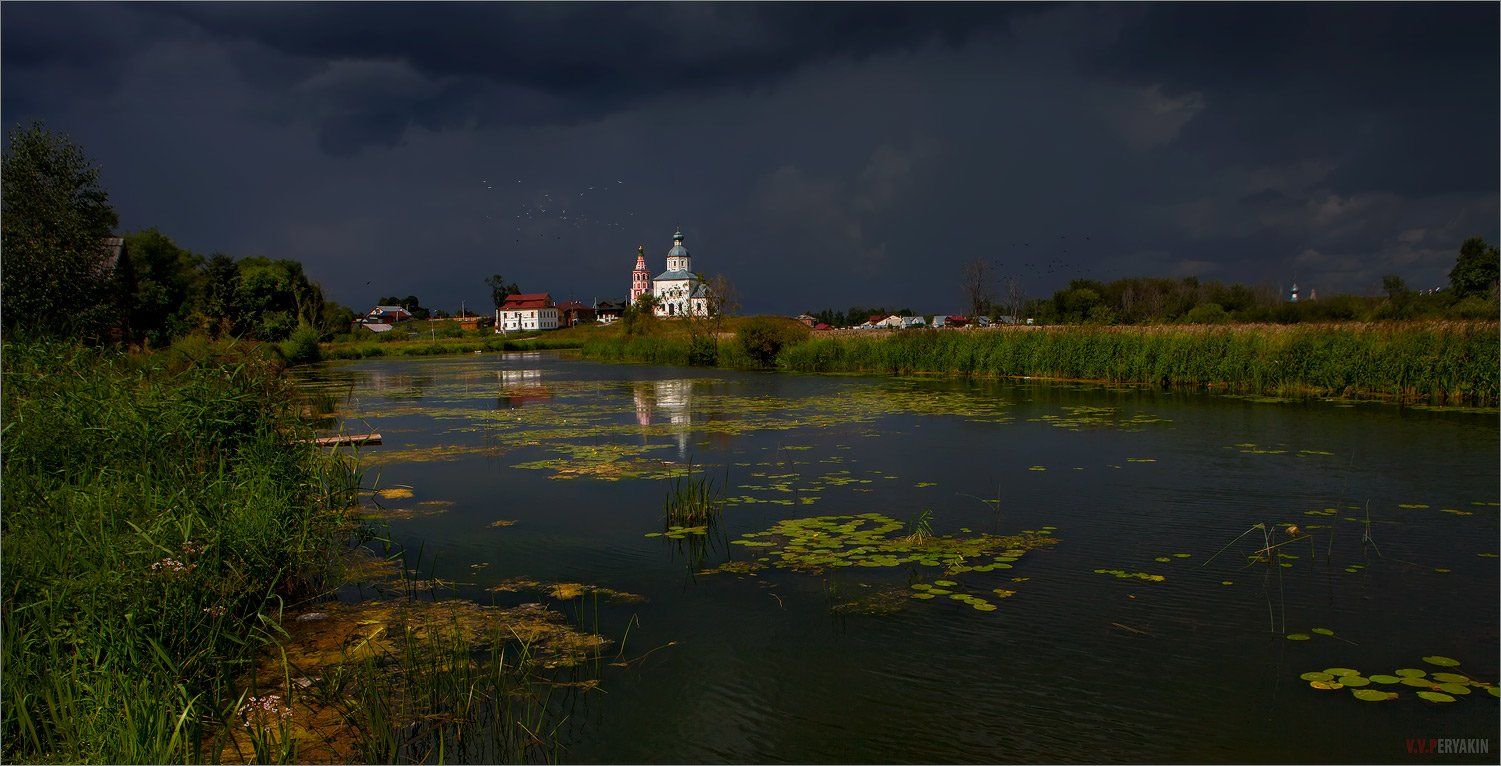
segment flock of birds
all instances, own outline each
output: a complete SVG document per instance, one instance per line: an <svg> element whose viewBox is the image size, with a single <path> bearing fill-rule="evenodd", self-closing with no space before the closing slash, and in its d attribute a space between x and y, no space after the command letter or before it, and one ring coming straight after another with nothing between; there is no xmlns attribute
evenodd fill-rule
<svg viewBox="0 0 1501 766"><path fill-rule="evenodd" d="M592 216L584 210L591 198L617 191L625 184L617 179L613 185L588 186L580 190L553 195L550 191L529 191L523 188L517 190L522 198L508 217L514 242L531 241L533 237L544 240L550 236L555 240L561 240L564 226L580 231L593 228L613 231L626 229L633 212L623 210L624 220ZM1019 264L1022 273L1029 277L1040 278L1077 271L1076 265L1061 256ZM1011 243L1012 250L1032 250L1033 242L1020 241ZM489 179L481 179L480 184L489 192L497 188ZM485 220L495 221L498 215L504 221L506 213L485 213ZM1063 256L1070 252L1067 247L1053 250ZM1066 243L1068 235L1059 235L1057 239ZM522 179L514 179L515 185L523 185ZM1082 241L1090 241L1090 236L1083 236Z"/></svg>
<svg viewBox="0 0 1501 766"><path fill-rule="evenodd" d="M611 191L611 186L589 186L583 190L561 194L556 197L549 192L529 192L522 190L523 201L519 202L509 217L514 241L519 244L523 238L530 240L533 233L544 241L550 234L555 240L561 240L562 234L557 232L564 226L577 230L596 228L616 230L626 229L626 221L591 216L580 209L592 192L602 194ZM486 179L481 179L481 183L487 191L494 191L496 186ZM494 221L497 214L486 213L485 220ZM634 217L634 212L624 211L626 218ZM623 186L623 181L616 180L615 187ZM516 179L515 184L522 184L521 179ZM503 221L505 213L499 213Z"/></svg>

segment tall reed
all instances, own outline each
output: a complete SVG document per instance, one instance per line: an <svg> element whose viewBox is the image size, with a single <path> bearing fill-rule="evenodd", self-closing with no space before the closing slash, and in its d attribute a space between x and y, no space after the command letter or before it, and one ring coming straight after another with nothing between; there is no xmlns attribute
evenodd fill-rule
<svg viewBox="0 0 1501 766"><path fill-rule="evenodd" d="M270 637L263 615L316 591L334 574L349 532L344 510L352 503L358 480L351 466L312 447L287 383L270 360L241 348L195 346L141 357L48 344L6 345L0 415L3 422L3 623L0 658L3 663L3 756L9 761L176 762L200 760L208 722L235 703L235 681Z"/></svg>
<svg viewBox="0 0 1501 766"><path fill-rule="evenodd" d="M1406 322L1361 324L1303 325L1012 328L984 331L905 331L880 337L842 335L821 337L783 350L778 360L780 368L801 372L931 373L976 376L1033 376L1210 388L1250 394L1383 398L1413 403L1490 406L1497 404L1501 347L1495 322Z"/></svg>

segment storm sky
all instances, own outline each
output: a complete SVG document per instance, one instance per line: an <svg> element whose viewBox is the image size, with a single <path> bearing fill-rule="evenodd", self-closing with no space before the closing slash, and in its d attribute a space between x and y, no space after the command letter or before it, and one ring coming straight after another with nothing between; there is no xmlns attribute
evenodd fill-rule
<svg viewBox="0 0 1501 766"><path fill-rule="evenodd" d="M698 271L730 277L746 310L763 313L886 303L938 314L961 310L960 266L987 257L1038 297L1078 277L1185 276L1374 293L1383 274L1402 274L1415 288L1441 285L1464 236L1498 236L1498 8L1496 4L1143 5L569 4L6 4L0 10L0 116L8 127L36 119L73 137L100 164L124 231L156 226L194 252L298 258L333 299L364 309L383 294L418 295L425 306L489 308L483 277L493 273L559 299L624 299L638 243L658 272L680 226Z"/></svg>

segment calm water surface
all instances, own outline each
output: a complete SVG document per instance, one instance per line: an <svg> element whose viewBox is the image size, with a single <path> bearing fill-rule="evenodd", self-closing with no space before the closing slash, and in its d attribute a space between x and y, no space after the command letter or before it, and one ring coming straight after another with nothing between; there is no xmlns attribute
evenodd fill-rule
<svg viewBox="0 0 1501 766"><path fill-rule="evenodd" d="M675 641L626 668L605 668L601 691L586 695L565 728L563 760L577 762L1434 761L1406 754L1406 738L1485 737L1497 753L1498 701L1482 689L1442 706L1419 701L1407 686L1392 703L1359 703L1347 690L1315 692L1298 674L1338 666L1375 674L1426 666L1423 656L1451 656L1474 678L1495 682L1498 674L1498 426L1495 414L1417 411L1382 405L1286 404L1205 395L1068 385L806 376L597 364L548 353L334 364L303 374L336 399L347 430L382 432L366 483L411 485L416 497L386 504L419 509L421 501L451 501L447 511L391 521L393 533L464 596L505 605L540 600L538 593L492 593L488 588L511 577L590 583L644 595L644 604L590 603L580 619L617 642L626 634L626 659ZM949 575L959 591L991 596L994 612L947 599L905 599L907 587L946 576L928 567L845 568L822 574L767 568L748 575L695 573L728 560L753 560L766 552L732 542L788 518L876 513L910 523L926 510L937 535L1011 534L1048 528L1058 544L1028 553L1006 570ZM727 479L733 501L713 535L679 540L644 535L663 531L664 474L690 462ZM1260 530L1215 553L1258 522L1271 526L1275 543L1310 532L1314 538L1284 546L1277 567L1247 561L1265 542ZM836 608L842 603L899 590L901 610L872 614ZM1122 579L1096 570L1162 575L1163 580Z"/></svg>

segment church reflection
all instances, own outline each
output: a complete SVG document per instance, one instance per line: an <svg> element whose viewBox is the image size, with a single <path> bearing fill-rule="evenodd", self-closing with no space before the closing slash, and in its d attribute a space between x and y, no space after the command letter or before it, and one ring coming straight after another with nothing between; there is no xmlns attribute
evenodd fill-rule
<svg viewBox="0 0 1501 766"><path fill-rule="evenodd" d="M694 381L690 379L673 379L654 381L639 381L634 384L633 395L637 423L644 429L654 423L667 426L667 431L675 438L680 459L686 457L689 436L691 429L692 386Z"/></svg>

